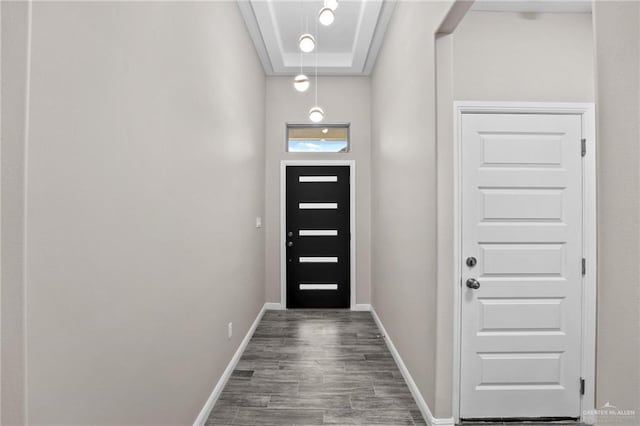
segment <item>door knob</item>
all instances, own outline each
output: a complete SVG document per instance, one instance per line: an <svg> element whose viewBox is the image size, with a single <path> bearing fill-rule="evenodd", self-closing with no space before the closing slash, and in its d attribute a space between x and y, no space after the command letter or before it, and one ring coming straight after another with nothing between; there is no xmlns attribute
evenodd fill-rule
<svg viewBox="0 0 640 426"><path fill-rule="evenodd" d="M294 242L291 241L287 242L287 246L290 247L294 246L293 245L293 243Z"/></svg>
<svg viewBox="0 0 640 426"><path fill-rule="evenodd" d="M473 278L469 278L466 282L466 286L469 288L474 289L478 289L480 288L480 284L477 280Z"/></svg>

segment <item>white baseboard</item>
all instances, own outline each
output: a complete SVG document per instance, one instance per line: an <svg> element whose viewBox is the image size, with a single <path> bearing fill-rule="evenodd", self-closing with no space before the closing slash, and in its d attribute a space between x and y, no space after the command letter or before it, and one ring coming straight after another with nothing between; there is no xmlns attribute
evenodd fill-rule
<svg viewBox="0 0 640 426"><path fill-rule="evenodd" d="M372 309L370 304L354 304L351 308L352 311L371 311L371 309Z"/></svg>
<svg viewBox="0 0 640 426"><path fill-rule="evenodd" d="M285 310L285 307L280 303L265 303L265 309L268 310Z"/></svg>
<svg viewBox="0 0 640 426"><path fill-rule="evenodd" d="M215 404L226 384L241 357L263 316L268 304L265 304L259 312L244 338L224 371L195 421L193 426L204 426Z"/></svg>
<svg viewBox="0 0 640 426"><path fill-rule="evenodd" d="M584 411L583 414L580 420L583 424L588 425L596 425L597 419L596 415L594 414L584 414Z"/></svg>
<svg viewBox="0 0 640 426"><path fill-rule="evenodd" d="M386 342L387 346L389 349L419 408L427 424L431 426L454 426L455 422L453 418L435 418L432 413L427 403L423 397L401 357L387 333L383 325L374 308L370 307L371 312L374 319Z"/></svg>
<svg viewBox="0 0 640 426"><path fill-rule="evenodd" d="M371 305L369 304L354 304L351 308L352 311L370 311L371 309ZM265 309L268 310L284 310L286 309L282 304L278 303L273 303L269 302L271 303L265 303Z"/></svg>

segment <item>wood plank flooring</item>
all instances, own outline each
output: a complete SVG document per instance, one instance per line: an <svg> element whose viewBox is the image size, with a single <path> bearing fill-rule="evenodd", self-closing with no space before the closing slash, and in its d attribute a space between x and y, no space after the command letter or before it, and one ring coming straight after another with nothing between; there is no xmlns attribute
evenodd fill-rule
<svg viewBox="0 0 640 426"><path fill-rule="evenodd" d="M342 310L290 310L286 311L267 311L209 417L208 425L396 425L425 425L420 412L369 312L357 312Z"/></svg>

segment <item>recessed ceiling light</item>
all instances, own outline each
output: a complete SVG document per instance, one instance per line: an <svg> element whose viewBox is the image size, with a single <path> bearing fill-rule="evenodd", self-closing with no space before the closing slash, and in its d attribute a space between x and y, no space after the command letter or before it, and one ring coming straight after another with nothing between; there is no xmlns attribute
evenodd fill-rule
<svg viewBox="0 0 640 426"><path fill-rule="evenodd" d="M334 21L335 17L334 12L331 8L327 7L325 7L320 10L318 17L320 23L325 26L330 26Z"/></svg>
<svg viewBox="0 0 640 426"><path fill-rule="evenodd" d="M313 51L315 49L315 45L316 45L315 39L312 35L307 33L308 34L303 34L299 39L299 47L301 51L305 53L309 53Z"/></svg>
<svg viewBox="0 0 640 426"><path fill-rule="evenodd" d="M325 134L327 134L329 130L328 128L324 128L323 130L322 128L322 133Z"/></svg>
<svg viewBox="0 0 640 426"><path fill-rule="evenodd" d="M306 75L302 74L298 74L294 79L294 86L296 90L300 92L304 92L309 88L310 84L309 78Z"/></svg>
<svg viewBox="0 0 640 426"><path fill-rule="evenodd" d="M316 106L312 108L311 108L309 112L309 118L312 122L316 123L321 122L324 118L324 112L321 107Z"/></svg>

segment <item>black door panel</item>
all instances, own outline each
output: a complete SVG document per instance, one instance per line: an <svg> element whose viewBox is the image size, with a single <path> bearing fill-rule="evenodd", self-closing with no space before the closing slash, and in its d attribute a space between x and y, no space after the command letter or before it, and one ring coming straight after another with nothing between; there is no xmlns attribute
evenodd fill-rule
<svg viewBox="0 0 640 426"><path fill-rule="evenodd" d="M286 171L286 210L287 278L287 308L348 308L350 304L350 215L349 166L287 166ZM300 176L306 177L333 176L338 177L336 182L300 182ZM321 231L337 231L337 235L301 235L300 230L308 232ZM321 208L327 206L312 206L306 209L303 203L337 203L337 208ZM337 262L326 262L319 258L337 258ZM312 288L319 285L324 289ZM301 285L308 288L301 290Z"/></svg>

